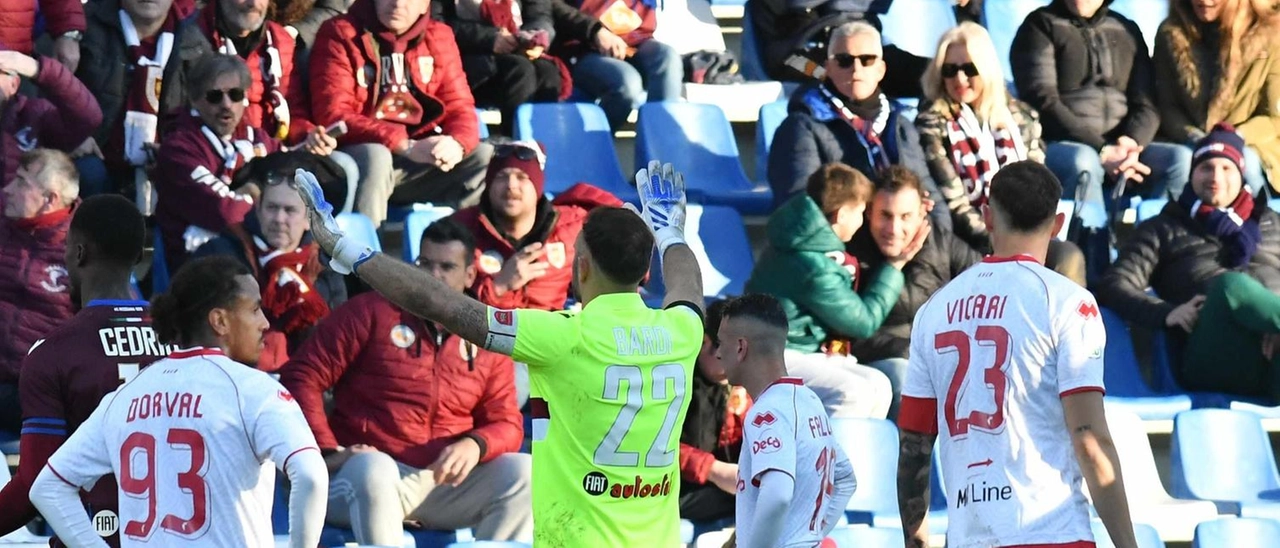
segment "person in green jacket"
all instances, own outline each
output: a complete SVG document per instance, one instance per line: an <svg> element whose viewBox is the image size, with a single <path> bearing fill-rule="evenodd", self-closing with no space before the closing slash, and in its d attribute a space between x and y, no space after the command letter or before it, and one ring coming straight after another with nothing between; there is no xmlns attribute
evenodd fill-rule
<svg viewBox="0 0 1280 548"><path fill-rule="evenodd" d="M885 417L892 398L889 380L882 372L859 364L848 353L848 340L868 337L877 330L897 302L905 281L901 270L921 248L930 230L926 223L899 256L888 258L878 272L858 272L856 260L844 250L863 223L865 210L873 189L871 182L860 172L839 162L824 165L808 179L806 193L793 197L772 214L767 225L768 246L747 283L746 291L770 294L780 300L787 314L789 326L786 362L791 375L799 377L821 398L831 417Z"/></svg>

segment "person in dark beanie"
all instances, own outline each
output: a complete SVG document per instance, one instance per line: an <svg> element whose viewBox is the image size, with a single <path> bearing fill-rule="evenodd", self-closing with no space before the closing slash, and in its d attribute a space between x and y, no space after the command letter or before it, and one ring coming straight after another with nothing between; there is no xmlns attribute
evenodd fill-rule
<svg viewBox="0 0 1280 548"><path fill-rule="evenodd" d="M1190 183L1176 202L1169 203L1156 217L1139 225L1096 290L1099 303L1116 311L1128 321L1151 328L1168 328L1179 362L1180 381L1188 390L1223 392L1243 396L1264 397L1280 404L1280 217L1243 189L1245 140L1229 124L1218 124L1195 146Z"/></svg>
<svg viewBox="0 0 1280 548"><path fill-rule="evenodd" d="M599 205L618 207L623 203L610 193L585 183L575 185L552 200L544 196L544 176L545 154L541 145L531 140L497 144L485 177L487 187L478 205L458 211L451 217L470 230L476 239L477 275L472 290L480 301L497 308L530 308L558 310L564 307L571 286L575 243L590 210Z"/></svg>

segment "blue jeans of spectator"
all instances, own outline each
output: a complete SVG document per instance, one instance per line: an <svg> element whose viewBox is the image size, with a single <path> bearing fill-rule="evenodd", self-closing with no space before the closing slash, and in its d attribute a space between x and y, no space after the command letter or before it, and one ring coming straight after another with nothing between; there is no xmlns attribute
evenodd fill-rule
<svg viewBox="0 0 1280 548"><path fill-rule="evenodd" d="M881 372L889 378L892 394L892 399L887 418L896 422L902 393L902 388L905 383L909 361L905 358L886 358L865 363L864 365Z"/></svg>
<svg viewBox="0 0 1280 548"><path fill-rule="evenodd" d="M1046 152L1046 165L1061 181L1063 188L1063 199L1078 200L1099 205L1109 212L1112 201L1110 192L1104 189L1105 173L1098 152L1089 146L1078 142L1062 141L1049 143ZM1167 143L1149 143L1140 155L1140 161L1153 171L1140 183L1128 183L1132 192L1145 198L1176 198L1189 180L1191 159L1191 151L1185 146ZM1083 196L1078 195L1080 183L1087 185L1083 190Z"/></svg>
<svg viewBox="0 0 1280 548"><path fill-rule="evenodd" d="M634 55L624 61L595 53L588 53L577 60L572 69L574 95L598 101L612 128L617 128L626 121L631 111L646 102L675 101L681 96L683 77L683 60L673 47L651 39L638 46Z"/></svg>
<svg viewBox="0 0 1280 548"><path fill-rule="evenodd" d="M109 171L103 160L92 154L88 154L74 159L74 164L79 174L79 195L82 199L99 194L117 191L119 184L113 180Z"/></svg>

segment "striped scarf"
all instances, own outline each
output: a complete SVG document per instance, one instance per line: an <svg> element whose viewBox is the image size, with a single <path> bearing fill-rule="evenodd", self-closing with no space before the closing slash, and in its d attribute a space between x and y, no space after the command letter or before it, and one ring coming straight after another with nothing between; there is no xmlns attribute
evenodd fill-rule
<svg viewBox="0 0 1280 548"><path fill-rule="evenodd" d="M992 128L989 123L979 122L971 107L962 104L953 118L947 121L948 139L953 166L964 184L971 203L976 207L985 203L991 178L1001 167L1027 158L1027 151L1018 128L1012 124L1003 128Z"/></svg>

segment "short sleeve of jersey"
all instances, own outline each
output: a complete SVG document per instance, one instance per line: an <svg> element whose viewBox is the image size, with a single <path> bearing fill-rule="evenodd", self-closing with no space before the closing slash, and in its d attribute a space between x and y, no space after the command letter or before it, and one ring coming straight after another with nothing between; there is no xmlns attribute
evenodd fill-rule
<svg viewBox="0 0 1280 548"><path fill-rule="evenodd" d="M1054 324L1056 344L1058 389L1059 394L1063 396L1089 390L1104 392L1104 355L1106 340L1105 329L1094 297L1082 290L1071 293L1062 303L1067 308L1058 310L1054 315Z"/></svg>
<svg viewBox="0 0 1280 548"><path fill-rule="evenodd" d="M563 356L567 342L578 340L579 322L574 319L572 313L525 309L508 310L489 307L486 312L488 327L485 349L510 356L516 361L525 363L532 367L555 362L557 358Z"/></svg>
<svg viewBox="0 0 1280 548"><path fill-rule="evenodd" d="M270 459L279 467L284 468L289 458L296 452L307 449L318 449L314 436L299 406L289 392L277 382L264 375L261 379L254 379L251 390L246 390L245 419L252 422L247 425L259 461Z"/></svg>
<svg viewBox="0 0 1280 548"><path fill-rule="evenodd" d="M81 488L91 485L101 477L113 473L112 462L112 450L107 447L105 436L107 411L115 396L114 392L103 398L102 402L85 421L49 459L47 465L64 481Z"/></svg>
<svg viewBox="0 0 1280 548"><path fill-rule="evenodd" d="M19 397L24 420L23 433L57 435L65 436L67 429L66 414L60 392L59 368L55 360L58 353L43 345L37 344L24 359L19 380Z"/></svg>
<svg viewBox="0 0 1280 548"><path fill-rule="evenodd" d="M928 357L935 353L932 342L933 333L931 327L924 320L926 314L917 314L912 328L908 368L902 391L902 398L898 422L901 428L912 431L931 434L937 432L937 393L933 385L931 372L928 363Z"/></svg>
<svg viewBox="0 0 1280 548"><path fill-rule="evenodd" d="M667 320L673 324L675 329L681 332L693 332L702 333L704 330L704 320L701 314L694 305L685 301L673 303L664 310ZM701 345L701 338L697 340Z"/></svg>
<svg viewBox="0 0 1280 548"><path fill-rule="evenodd" d="M786 413L763 406L753 407L744 429L743 451L751 451L750 468L742 477L749 478L756 486L761 475L770 470L781 471L795 478L797 474L796 465L797 455L795 428L792 417Z"/></svg>

